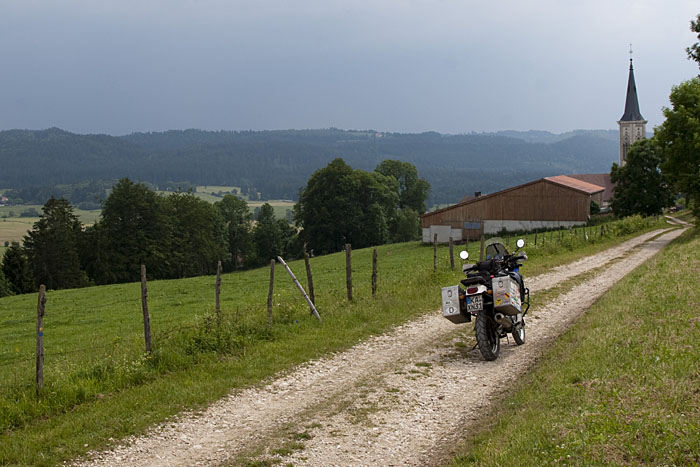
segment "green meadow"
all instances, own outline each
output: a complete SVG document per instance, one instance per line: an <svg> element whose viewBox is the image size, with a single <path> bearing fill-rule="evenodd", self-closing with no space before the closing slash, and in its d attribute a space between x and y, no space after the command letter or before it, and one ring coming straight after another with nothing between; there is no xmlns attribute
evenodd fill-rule
<svg viewBox="0 0 700 467"><path fill-rule="evenodd" d="M298 364L343 349L425 313L436 312L440 305L440 287L455 283L461 276L459 258L455 259L455 271L450 269L448 246L438 247L438 269L433 271L433 248L415 242L377 247L379 287L375 298L371 293L372 249L352 251L353 301L347 301L345 285L345 253L311 258L317 306L323 321L318 322L282 267L275 268L272 322L268 322L267 303L270 269L266 268L223 275L220 315L215 312L214 276L148 283L154 351L149 355L144 352L140 284L135 283L48 292L44 325L45 360L44 387L36 395L34 381L36 294L0 298L0 440L0 464L53 465L110 444L108 440L143 432L148 426L187 409L197 409L238 388L257 384ZM643 231L666 226L662 220L633 218L608 224L601 238L599 228L564 232L561 242L555 233L542 240L542 234L528 236L526 250L531 257L522 272L533 276L547 269L605 249ZM303 284L307 284L303 260L289 263ZM470 258L478 257L479 243L469 244Z"/></svg>

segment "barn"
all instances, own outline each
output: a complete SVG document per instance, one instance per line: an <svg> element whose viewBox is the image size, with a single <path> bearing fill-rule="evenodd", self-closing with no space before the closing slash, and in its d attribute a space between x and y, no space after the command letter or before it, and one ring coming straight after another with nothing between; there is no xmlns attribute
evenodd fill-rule
<svg viewBox="0 0 700 467"><path fill-rule="evenodd" d="M487 195L466 198L456 205L423 214L421 220L423 242L432 242L436 233L440 242L448 242L451 236L455 241L478 239L483 227L484 233L491 234L503 231L516 231L549 228L567 227L585 224L590 216L590 205L592 200L602 205L605 188L595 184L568 176L560 175L541 179Z"/></svg>

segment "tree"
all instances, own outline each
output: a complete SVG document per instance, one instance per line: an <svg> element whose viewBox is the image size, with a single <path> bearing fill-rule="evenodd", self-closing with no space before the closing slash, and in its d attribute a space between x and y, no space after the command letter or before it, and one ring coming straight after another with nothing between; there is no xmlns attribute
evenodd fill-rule
<svg viewBox="0 0 700 467"><path fill-rule="evenodd" d="M416 168L412 163L388 159L381 162L375 170L384 175L394 177L398 182L398 195L399 199L398 206L399 209L411 209L418 213L423 213L427 210L425 202L430 190L430 184L425 180L418 177L418 173Z"/></svg>
<svg viewBox="0 0 700 467"><path fill-rule="evenodd" d="M185 193L179 192L166 197L166 204L171 221L172 233L171 255L169 261L171 277L185 277L215 273L217 260L223 260L228 257L225 239L225 231L223 221L216 207L209 203L196 197L192 192Z"/></svg>
<svg viewBox="0 0 700 467"><path fill-rule="evenodd" d="M18 244L13 244L8 248L3 257L1 269L13 294L19 294L30 293L36 289L26 254Z"/></svg>
<svg viewBox="0 0 700 467"><path fill-rule="evenodd" d="M648 216L662 213L663 208L673 205L673 195L663 173L658 167L662 160L660 152L654 139L644 139L636 142L629 148L626 165L620 167L614 162L611 172L611 180L615 185L612 203L612 210L617 216L622 217L638 214Z"/></svg>
<svg viewBox="0 0 700 467"><path fill-rule="evenodd" d="M405 242L419 239L421 234L420 227L420 217L418 213L409 208L405 208L398 211L391 228L392 234L392 241L397 242Z"/></svg>
<svg viewBox="0 0 700 467"><path fill-rule="evenodd" d="M284 246L282 242L282 233L280 230L280 225L275 217L273 208L270 204L264 203L260 208L260 210L256 225L253 231L253 239L257 256L257 263L263 265L280 255L284 255Z"/></svg>
<svg viewBox="0 0 700 467"><path fill-rule="evenodd" d="M303 241L307 243L309 248L321 253L340 251L346 243L351 243L356 249L384 243L389 240L388 222L393 218L398 202L398 197L395 179L376 172L369 173L361 170L354 170L338 157L326 167L315 172L301 191L299 201L295 206L295 221L303 229L301 233Z"/></svg>
<svg viewBox="0 0 700 467"><path fill-rule="evenodd" d="M3 273L3 271L0 267L0 298L3 297L13 295L10 285L6 279Z"/></svg>
<svg viewBox="0 0 700 467"><path fill-rule="evenodd" d="M150 278L171 278L170 260L173 232L172 220L168 214L163 197L141 183L135 183L125 178L118 182L104 204L100 219L96 224L93 232L94 266L91 276L99 283L119 283L139 280L140 274L140 264L146 265Z"/></svg>
<svg viewBox="0 0 700 467"><path fill-rule="evenodd" d="M670 96L671 108L664 108L663 112L666 119L661 125L656 128L654 137L661 147L663 159L661 167L668 180L672 182L676 189L686 195L687 199L694 202L694 214L700 217L700 78L694 78L672 88Z"/></svg>
<svg viewBox="0 0 700 467"><path fill-rule="evenodd" d="M236 196L230 195L225 195L222 200L215 203L224 224L227 244L229 253L228 260L224 262L224 266L227 271L232 270L247 264L253 257L251 233L252 225L252 217L246 201Z"/></svg>
<svg viewBox="0 0 700 467"><path fill-rule="evenodd" d="M696 61L700 65L700 43L696 43L685 49L687 53L689 59ZM699 41L700 41L700 13L695 20L691 20L690 24L690 28L692 32L696 33Z"/></svg>
<svg viewBox="0 0 700 467"><path fill-rule="evenodd" d="M86 285L87 279L81 268L78 246L82 232L82 225L77 217L73 212L72 206L64 199L56 199L51 197L43 207L43 213L32 229L24 238L24 246L35 284L45 284L48 289L58 289L78 287Z"/></svg>
<svg viewBox="0 0 700 467"><path fill-rule="evenodd" d="M396 182L398 201L397 209L394 216L389 221L389 228L392 241L397 242L416 240L420 235L420 213L425 212L426 208L425 202L430 189L430 184L423 179L418 178L417 169L411 163L394 160L383 160L375 170L386 176L394 178Z"/></svg>

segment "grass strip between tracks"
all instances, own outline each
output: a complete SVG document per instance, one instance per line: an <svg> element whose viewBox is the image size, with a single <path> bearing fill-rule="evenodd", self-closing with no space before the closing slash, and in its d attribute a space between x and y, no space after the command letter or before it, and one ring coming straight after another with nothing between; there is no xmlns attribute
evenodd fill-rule
<svg viewBox="0 0 700 467"><path fill-rule="evenodd" d="M453 461L454 466L479 465L517 466L524 465L700 465L700 348L697 344L700 332L700 229L691 229L669 245L664 251L631 273L593 305L543 356L532 371L521 379L490 419L490 424L464 441Z"/></svg>

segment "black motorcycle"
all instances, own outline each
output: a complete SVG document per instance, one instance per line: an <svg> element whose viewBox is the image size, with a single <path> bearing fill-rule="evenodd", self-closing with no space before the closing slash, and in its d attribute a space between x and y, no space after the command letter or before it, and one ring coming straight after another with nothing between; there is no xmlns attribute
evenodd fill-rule
<svg viewBox="0 0 700 467"><path fill-rule="evenodd" d="M519 272L521 261L528 259L524 251L517 255L517 251L524 246L524 240L520 239L516 242L517 248L515 253L509 254L501 239L494 238L487 241L485 251L486 259L475 264L464 264L463 271L467 277L460 282L465 287L455 286L442 288L443 316L454 323L470 322L475 316L475 329L477 345L483 357L487 360L495 360L500 352L500 339L511 333L516 344L521 345L525 343L525 316L530 307L529 293ZM468 251L462 251L459 256L464 260L468 259Z"/></svg>

